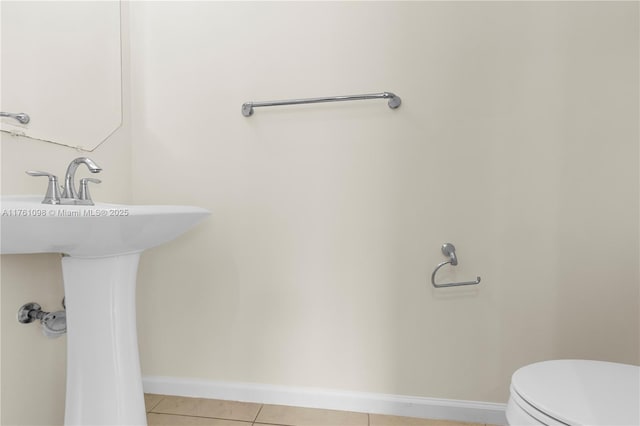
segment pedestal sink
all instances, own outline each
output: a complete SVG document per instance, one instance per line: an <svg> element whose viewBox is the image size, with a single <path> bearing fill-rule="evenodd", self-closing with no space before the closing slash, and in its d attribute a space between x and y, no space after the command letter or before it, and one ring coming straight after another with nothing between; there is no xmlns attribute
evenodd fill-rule
<svg viewBox="0 0 640 426"><path fill-rule="evenodd" d="M65 425L147 425L139 362L136 327L135 290L137 268L140 254L144 250L167 242L179 236L210 214L206 209L187 206L146 206L97 203L93 206L55 205L41 204L42 196L3 196L0 205L0 250L1 254L61 253L67 315L67 375Z"/></svg>

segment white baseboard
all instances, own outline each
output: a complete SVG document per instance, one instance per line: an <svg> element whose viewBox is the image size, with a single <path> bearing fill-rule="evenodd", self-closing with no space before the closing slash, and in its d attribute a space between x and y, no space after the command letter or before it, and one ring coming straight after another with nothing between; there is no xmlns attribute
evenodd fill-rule
<svg viewBox="0 0 640 426"><path fill-rule="evenodd" d="M328 409L412 417L505 425L506 421L505 414L506 404L407 396L360 392L338 391L322 389L293 387L237 382L225 382L157 376L145 376L143 380L144 391L150 393L179 396L217 399L291 406Z"/></svg>

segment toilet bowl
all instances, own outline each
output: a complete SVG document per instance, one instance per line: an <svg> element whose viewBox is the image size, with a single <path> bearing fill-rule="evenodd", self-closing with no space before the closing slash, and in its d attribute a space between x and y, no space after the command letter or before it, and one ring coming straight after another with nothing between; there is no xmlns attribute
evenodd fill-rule
<svg viewBox="0 0 640 426"><path fill-rule="evenodd" d="M564 425L579 426L589 425L606 426L640 426L640 367L631 365L599 361L577 360L554 360L532 364L521 368L513 374L506 414L509 426L541 425L558 426Z"/></svg>

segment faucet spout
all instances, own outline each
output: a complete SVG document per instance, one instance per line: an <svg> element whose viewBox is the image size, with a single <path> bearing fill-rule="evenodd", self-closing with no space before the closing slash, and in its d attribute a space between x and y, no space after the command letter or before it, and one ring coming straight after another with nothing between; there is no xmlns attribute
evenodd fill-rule
<svg viewBox="0 0 640 426"><path fill-rule="evenodd" d="M67 169L65 180L64 189L61 198L64 199L78 200L78 194L75 185L75 174L77 169L80 164L85 164L91 173L98 173L103 170L94 161L87 157L79 157L73 160L72 160Z"/></svg>

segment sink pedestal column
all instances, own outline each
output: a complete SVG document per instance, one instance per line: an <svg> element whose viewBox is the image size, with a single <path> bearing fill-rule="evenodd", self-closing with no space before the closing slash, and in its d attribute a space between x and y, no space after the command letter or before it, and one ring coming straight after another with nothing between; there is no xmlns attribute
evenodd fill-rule
<svg viewBox="0 0 640 426"><path fill-rule="evenodd" d="M137 343L135 294L137 269L140 253L126 255L98 258L63 257L62 264L66 303L67 327L67 371L65 425L110 425L147 425Z"/></svg>

